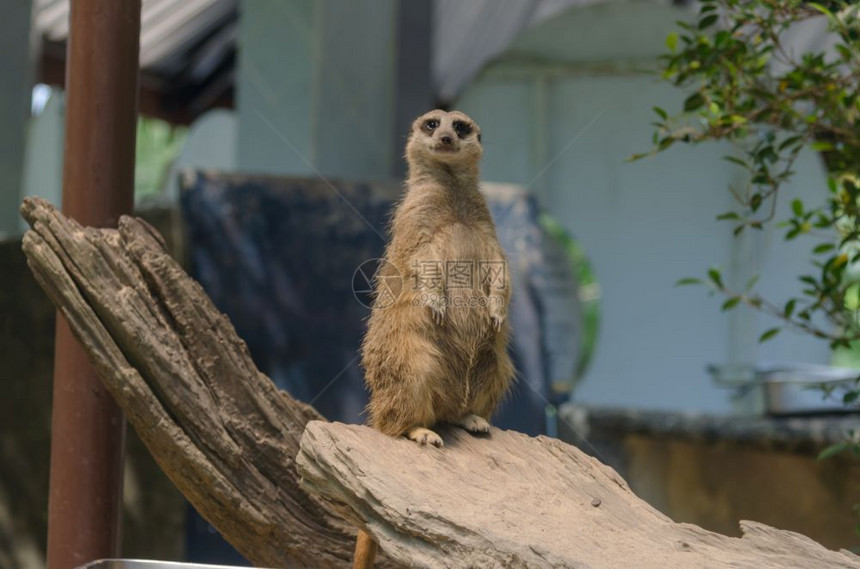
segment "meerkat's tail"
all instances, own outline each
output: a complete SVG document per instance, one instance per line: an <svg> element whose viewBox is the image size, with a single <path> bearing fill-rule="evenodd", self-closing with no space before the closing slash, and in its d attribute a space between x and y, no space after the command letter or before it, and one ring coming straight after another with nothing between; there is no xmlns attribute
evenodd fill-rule
<svg viewBox="0 0 860 569"><path fill-rule="evenodd" d="M357 536L354 557L353 569L372 569L373 567L378 545L369 534L360 529Z"/></svg>

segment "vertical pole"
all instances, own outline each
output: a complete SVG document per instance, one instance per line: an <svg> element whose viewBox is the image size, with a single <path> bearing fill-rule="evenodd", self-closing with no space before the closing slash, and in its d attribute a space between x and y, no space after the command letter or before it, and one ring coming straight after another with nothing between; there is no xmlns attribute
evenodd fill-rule
<svg viewBox="0 0 860 569"><path fill-rule="evenodd" d="M71 0L67 51L65 155L63 177L63 212L86 226L115 226L120 215L132 212L133 194L141 0ZM123 415L97 377L65 321L58 314L54 376L47 568L70 569L87 561L119 555L122 479L125 424Z"/></svg>
<svg viewBox="0 0 860 569"><path fill-rule="evenodd" d="M400 180L405 176L407 169L403 155L406 142L412 123L416 117L435 108L432 66L432 45L434 2L397 2L395 68L395 79L393 151L394 151L392 176Z"/></svg>
<svg viewBox="0 0 860 569"><path fill-rule="evenodd" d="M26 135L32 89L32 65L29 33L31 26L32 0L4 3L0 25L0 76L2 80L0 91L0 167L0 237L20 234L18 208L21 196Z"/></svg>

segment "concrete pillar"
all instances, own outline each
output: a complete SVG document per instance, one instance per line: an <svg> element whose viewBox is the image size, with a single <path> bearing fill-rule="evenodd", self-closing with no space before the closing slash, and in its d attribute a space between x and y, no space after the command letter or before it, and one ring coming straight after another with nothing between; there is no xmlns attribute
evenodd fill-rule
<svg viewBox="0 0 860 569"><path fill-rule="evenodd" d="M30 42L31 18L31 0L20 0L5 4L0 24L0 76L2 80L0 91L0 183L0 236L19 233L18 210L21 193L26 127L29 110L32 74Z"/></svg>
<svg viewBox="0 0 860 569"><path fill-rule="evenodd" d="M242 171L311 176L318 172L327 177L362 179L386 179L393 174L400 140L395 140L395 95L397 51L397 3L393 0L244 0L241 5L240 44L237 107L239 121L237 157L238 166Z"/></svg>
<svg viewBox="0 0 860 569"><path fill-rule="evenodd" d="M65 134L65 94L57 88L51 95L40 115L31 118L27 131L27 139L23 170L23 176L21 188L21 197L37 196L47 200L59 208L62 204L62 177L64 158L63 150ZM19 226L22 233L29 227L23 219L19 217Z"/></svg>
<svg viewBox="0 0 860 569"><path fill-rule="evenodd" d="M404 177L407 169L403 151L411 125L416 117L434 108L435 102L432 68L433 3L429 1L406 1L398 2L395 93L394 144L394 175L398 178Z"/></svg>

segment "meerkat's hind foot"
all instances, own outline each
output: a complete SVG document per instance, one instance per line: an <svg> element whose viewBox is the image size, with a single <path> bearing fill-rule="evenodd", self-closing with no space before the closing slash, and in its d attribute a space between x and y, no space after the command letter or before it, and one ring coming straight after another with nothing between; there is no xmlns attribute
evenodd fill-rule
<svg viewBox="0 0 860 569"><path fill-rule="evenodd" d="M410 439L422 445L429 444L438 447L443 447L443 439L436 433L429 429L421 427L416 427L409 431L406 436Z"/></svg>
<svg viewBox="0 0 860 569"><path fill-rule="evenodd" d="M485 434L490 432L490 424L486 419L474 414L467 414L454 422L454 424L461 427L470 432Z"/></svg>

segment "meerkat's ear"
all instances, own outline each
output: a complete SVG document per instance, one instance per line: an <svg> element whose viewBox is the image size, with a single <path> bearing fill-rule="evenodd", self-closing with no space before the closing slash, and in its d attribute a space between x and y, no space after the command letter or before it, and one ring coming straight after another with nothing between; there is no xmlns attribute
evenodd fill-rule
<svg viewBox="0 0 860 569"><path fill-rule="evenodd" d="M482 135L479 133L477 136L477 140L478 142L482 142Z"/></svg>

